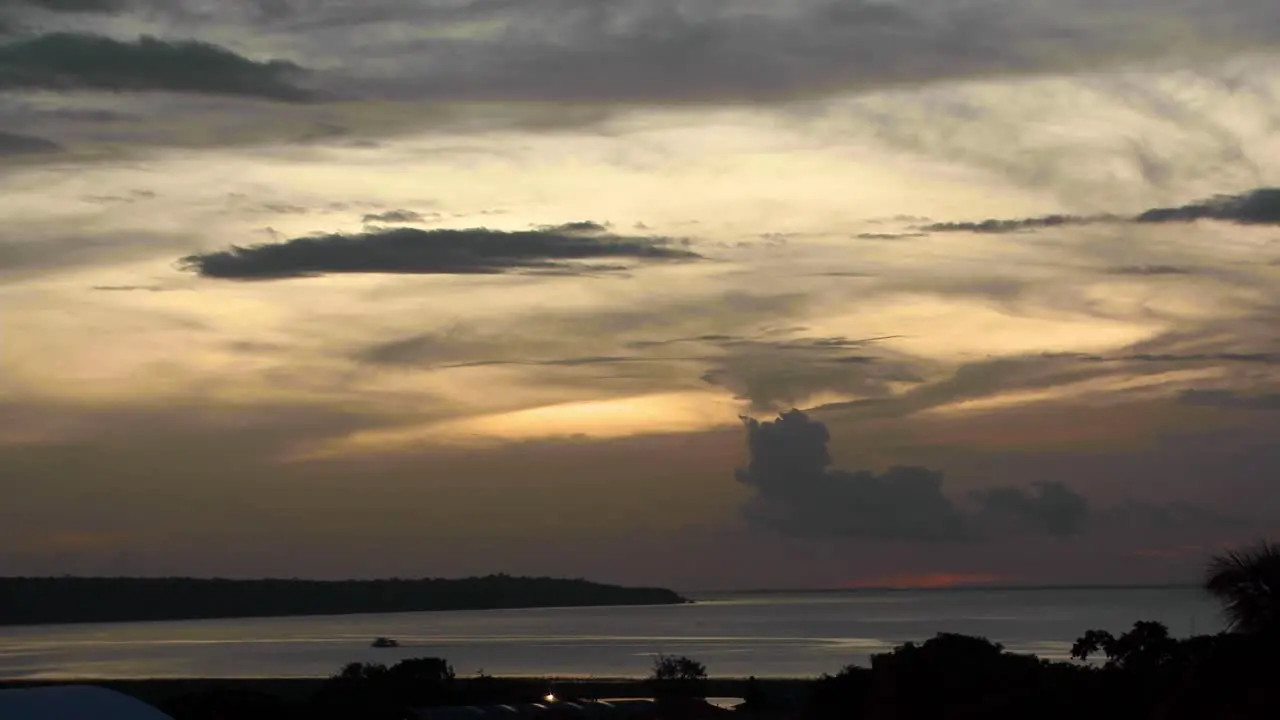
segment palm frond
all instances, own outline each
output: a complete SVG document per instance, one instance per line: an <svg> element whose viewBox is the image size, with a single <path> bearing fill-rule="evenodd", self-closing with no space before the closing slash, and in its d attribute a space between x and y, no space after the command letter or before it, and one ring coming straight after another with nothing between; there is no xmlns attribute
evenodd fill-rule
<svg viewBox="0 0 1280 720"><path fill-rule="evenodd" d="M1280 545L1263 540L1250 547L1227 551L1211 558L1206 568L1203 587L1223 604L1223 615L1232 631L1252 633L1280 629Z"/></svg>

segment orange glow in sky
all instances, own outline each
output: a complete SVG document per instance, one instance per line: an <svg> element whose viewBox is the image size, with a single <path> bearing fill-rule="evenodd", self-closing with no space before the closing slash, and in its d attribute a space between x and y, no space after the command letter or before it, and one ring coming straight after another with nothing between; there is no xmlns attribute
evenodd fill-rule
<svg viewBox="0 0 1280 720"><path fill-rule="evenodd" d="M871 580L854 582L850 587L855 588L892 588L915 589L938 589L962 586L990 584L1008 580L1008 578L993 574L983 573L958 573L938 572L921 574L903 574L880 577Z"/></svg>

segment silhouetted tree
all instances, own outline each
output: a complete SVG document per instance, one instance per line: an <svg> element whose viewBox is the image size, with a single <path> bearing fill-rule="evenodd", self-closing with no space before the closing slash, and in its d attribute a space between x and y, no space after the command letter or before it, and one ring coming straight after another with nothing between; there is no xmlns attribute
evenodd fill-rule
<svg viewBox="0 0 1280 720"><path fill-rule="evenodd" d="M649 680L654 696L659 700L682 700L702 698L706 695L707 673L705 664L683 656L675 656L659 655L655 658Z"/></svg>
<svg viewBox="0 0 1280 720"><path fill-rule="evenodd" d="M388 669L385 665L377 663L368 663L352 662L343 666L333 678L348 681L364 681L375 680L386 675Z"/></svg>
<svg viewBox="0 0 1280 720"><path fill-rule="evenodd" d="M812 720L856 717L865 705L872 689L873 676L870 669L854 665L848 665L835 675L823 674L813 684L803 717Z"/></svg>
<svg viewBox="0 0 1280 720"><path fill-rule="evenodd" d="M311 716L302 709L268 693L228 686L202 692L180 695L163 701L160 705L161 710L176 720L223 720L227 718L238 720L289 720Z"/></svg>
<svg viewBox="0 0 1280 720"><path fill-rule="evenodd" d="M321 687L314 698L318 718L347 718L358 717L373 720L384 718L399 720L411 708L450 703L456 694L454 686L455 674L450 664L442 658L413 658L404 660L390 667L379 664L349 663Z"/></svg>
<svg viewBox="0 0 1280 720"><path fill-rule="evenodd" d="M928 718L989 718L1022 717L1057 718L1071 715L1071 705L1055 670L1036 657L1006 652L1002 645L983 638L950 633L941 633L921 644L909 642L889 653L872 655L871 686L865 714L872 717Z"/></svg>
<svg viewBox="0 0 1280 720"><path fill-rule="evenodd" d="M1252 547L1228 551L1212 558L1208 566L1204 583L1205 589L1223 604L1223 612L1231 631L1246 633L1280 633L1280 545L1262 540Z"/></svg>
<svg viewBox="0 0 1280 720"><path fill-rule="evenodd" d="M1167 627L1159 622L1140 621L1135 623L1132 629L1117 638L1107 631L1091 630L1076 641L1071 650L1071 657L1084 661L1098 652L1106 656L1106 667L1122 669L1154 669L1179 658L1180 643L1170 637Z"/></svg>

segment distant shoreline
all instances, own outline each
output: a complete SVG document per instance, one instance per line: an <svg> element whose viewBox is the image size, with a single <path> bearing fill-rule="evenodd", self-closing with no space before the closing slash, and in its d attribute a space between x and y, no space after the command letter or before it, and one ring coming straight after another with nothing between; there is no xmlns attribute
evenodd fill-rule
<svg viewBox="0 0 1280 720"><path fill-rule="evenodd" d="M1105 591L1170 590L1201 590L1198 584L1153 584L1151 585L958 585L942 587L878 586L839 588L773 588L685 591L693 598L701 597L735 595L831 594L873 592L914 592L927 593L1001 591Z"/></svg>
<svg viewBox="0 0 1280 720"><path fill-rule="evenodd" d="M579 579L533 578L498 575L475 578L454 579L318 581L314 580L245 580L174 578L0 578L0 626L21 626L294 617L477 610L495 610L687 604L691 601L673 591L660 588L633 588L595 583Z"/></svg>

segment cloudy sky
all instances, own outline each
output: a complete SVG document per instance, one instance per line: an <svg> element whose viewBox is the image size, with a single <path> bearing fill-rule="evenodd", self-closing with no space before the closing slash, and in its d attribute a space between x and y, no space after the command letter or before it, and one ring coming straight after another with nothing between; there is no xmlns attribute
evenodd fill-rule
<svg viewBox="0 0 1280 720"><path fill-rule="evenodd" d="M543 573L691 589L985 582L1022 584L1194 582L1207 552L1280 530L1280 190L1280 34L1280 6L1269 0L155 0L4 0L0 5L0 560L0 574L102 573L341 577Z"/></svg>

